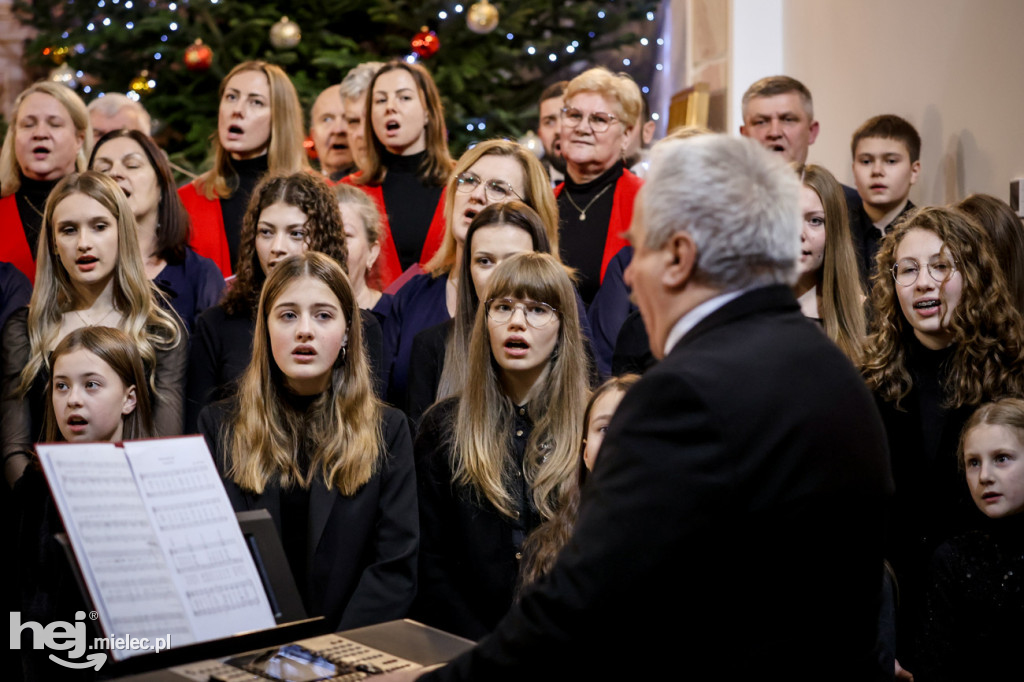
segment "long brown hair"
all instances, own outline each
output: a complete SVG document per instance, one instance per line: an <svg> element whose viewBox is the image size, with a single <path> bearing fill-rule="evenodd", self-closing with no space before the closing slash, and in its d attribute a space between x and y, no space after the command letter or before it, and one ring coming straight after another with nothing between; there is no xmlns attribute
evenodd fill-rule
<svg viewBox="0 0 1024 682"><path fill-rule="evenodd" d="M331 190L321 176L305 172L297 172L286 175L268 174L254 189L244 216L240 236L236 277L221 303L229 314L254 314L266 276L262 271L255 245L258 225L262 212L271 205L280 202L300 209L307 217L307 249L323 253L335 259L347 273L347 247L340 210Z"/></svg>
<svg viewBox="0 0 1024 682"><path fill-rule="evenodd" d="M956 209L944 207L927 207L913 210L883 241L877 256L877 268L871 293L875 330L868 338L863 369L868 386L884 400L898 406L914 385L906 364L908 352L912 345L913 330L901 310L891 269L895 263L897 249L909 231L917 229L933 233L941 240L962 276L961 298L950 316L949 329L952 333L954 349L945 381L944 404L952 408L977 405L1004 395L1024 395L1024 322L1012 302L1000 268L992 252L987 234L971 217Z"/></svg>
<svg viewBox="0 0 1024 682"><path fill-rule="evenodd" d="M226 446L227 475L243 489L261 494L270 482L276 480L283 487L296 484L308 487L316 477L345 496L352 496L379 470L383 456L381 425L383 406L374 394L369 363L363 351L359 308L346 275L339 263L322 253L310 251L283 261L276 266L264 286L260 297L254 337L252 359L240 382L237 405L221 437ZM270 310L288 286L300 278L310 278L325 284L339 300L347 325L347 351L343 351L335 362L329 387L313 403L304 416L287 405L283 376L273 357L267 321ZM310 465L304 473L297 456L303 447L307 449Z"/></svg>
<svg viewBox="0 0 1024 682"><path fill-rule="evenodd" d="M851 238L845 199L841 185L831 173L822 166L808 164L797 169L802 178L802 183L816 193L821 201L825 214L825 234L824 261L817 273L817 280L821 288L821 313L826 333L857 366L862 362L866 325L863 301L865 297L861 286L853 243Z"/></svg>
<svg viewBox="0 0 1024 682"><path fill-rule="evenodd" d="M383 162L386 149L375 133L372 120L373 94L376 82L381 75L390 71L401 70L408 72L416 83L421 102L427 115L426 136L426 154L419 171L419 177L424 184L439 186L445 184L452 169L453 162L448 150L446 129L444 121L444 111L439 91L429 72L420 64L411 64L402 60L391 60L378 69L368 87L363 120L366 140L371 141L367 146L367 166L355 181L360 185L377 185L382 183L387 169Z"/></svg>
<svg viewBox="0 0 1024 682"><path fill-rule="evenodd" d="M135 343L122 331L108 327L86 326L69 333L56 347L50 359L53 367L61 356L82 349L89 351L109 366L126 387L134 386L136 390L136 405L132 412L122 417L123 423L122 439L126 440L152 437L154 432L151 401L142 358ZM52 442L65 440L59 429L53 406L53 388L54 380L51 375L46 392L46 412L44 418L44 439Z"/></svg>
<svg viewBox="0 0 1024 682"><path fill-rule="evenodd" d="M551 570L561 550L567 543L571 535L577 518L582 488L588 476L588 472L583 456L586 446L586 434L589 428L591 414L595 403L604 395L612 391L626 392L642 377L637 374L624 374L607 380L592 392L586 406L583 418L583 427L584 437L580 443L576 478L577 484L568 494L565 505L550 519L541 524L529 534L524 542L522 552L523 556L519 576L519 590L535 582Z"/></svg>
<svg viewBox="0 0 1024 682"><path fill-rule="evenodd" d="M118 255L113 280L113 305L122 316L121 327L136 344L149 371L151 389L155 390L156 351L175 347L182 342L183 326L176 315L162 308L158 302L162 295L146 276L138 244L136 222L123 192L109 176L96 171L69 174L57 184L48 197L36 255L36 280L29 306L28 321L30 357L22 372L18 393L25 396L42 368L49 368L49 350L56 346L64 314L73 310L77 302L77 295L68 273L61 262L54 243L53 213L58 204L77 193L96 199L115 218L118 241Z"/></svg>
<svg viewBox="0 0 1024 682"><path fill-rule="evenodd" d="M310 169L303 143L305 136L302 110L296 90L288 76L279 66L262 61L254 60L238 64L221 81L218 92L218 108L223 99L226 88L233 76L244 71L259 71L265 75L269 84L271 115L271 130L268 151L268 174L281 174ZM231 163L230 155L221 145L219 135L216 131L210 139L214 154L214 167L194 181L199 192L208 199L229 198L237 188L238 177Z"/></svg>
<svg viewBox="0 0 1024 682"><path fill-rule="evenodd" d="M577 448L582 436L582 417L588 393L588 364L577 310L575 289L564 267L552 255L530 252L515 255L496 267L488 286L488 295L528 298L549 303L557 310L560 321L558 340L549 362L549 370L538 390L534 391L527 408L536 420L524 453L523 474L530 489L534 505L545 521L564 505L573 486ZM453 482L468 486L479 496L486 499L503 515L512 517L516 506L510 491L513 486L509 464L509 436L513 419L513 406L503 388L492 352L485 305L478 308L468 356L469 376L455 415L452 455Z"/></svg>
<svg viewBox="0 0 1024 682"><path fill-rule="evenodd" d="M975 218L988 234L992 242L994 253L1002 268L1011 295L1019 311L1024 315L1024 224L1021 219L1007 203L991 195L975 193L970 195L961 201L956 207Z"/></svg>

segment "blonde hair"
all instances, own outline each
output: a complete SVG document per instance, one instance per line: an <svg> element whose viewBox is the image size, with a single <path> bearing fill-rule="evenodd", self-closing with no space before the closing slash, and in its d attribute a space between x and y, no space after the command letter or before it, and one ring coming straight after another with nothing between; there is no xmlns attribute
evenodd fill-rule
<svg viewBox="0 0 1024 682"><path fill-rule="evenodd" d="M563 99L566 103L577 94L584 92L593 92L604 96L614 103L616 111L612 112L628 131L638 122L643 110L643 99L639 88L633 79L626 74L614 74L605 67L596 67L587 70L577 76L570 81L564 93Z"/></svg>
<svg viewBox="0 0 1024 682"><path fill-rule="evenodd" d="M1024 399L1017 397L1006 397L982 405L971 415L963 427L959 441L958 452L958 463L961 471L965 470L965 445L968 434L972 429L981 425L989 425L1002 426L1012 430L1019 441L1024 445Z"/></svg>
<svg viewBox="0 0 1024 682"><path fill-rule="evenodd" d="M822 166L808 164L796 169L802 179L802 184L815 192L823 204L825 216L825 235L824 260L816 275L822 294L821 314L826 333L855 364L859 365L863 359L863 347L866 334L866 322L863 302L864 296L860 281L854 248L850 234L845 198L840 184L830 172Z"/></svg>
<svg viewBox="0 0 1024 682"><path fill-rule="evenodd" d="M76 171L84 171L87 167L86 153L93 145L93 134L88 109L79 96L70 88L62 84L50 81L40 81L31 85L20 93L14 103L12 120L7 130L0 155L0 188L3 197L14 193L21 187L21 170L15 153L15 140L20 106L28 96L34 93L46 94L57 100L67 112L77 132L83 139L76 158Z"/></svg>
<svg viewBox="0 0 1024 682"><path fill-rule="evenodd" d="M253 341L252 359L239 384L237 407L228 422L229 428L220 436L226 445L227 475L243 489L259 494L264 491L269 481L276 479L283 488L297 483L307 488L318 475L328 488L336 488L342 495L353 496L379 470L384 456L381 426L383 407L373 391L370 366L363 350L359 309L347 277L339 263L325 254L309 251L282 261L274 268L262 290ZM285 404L282 374L273 358L267 319L274 304L288 286L300 278L310 278L325 284L339 300L347 324L348 346L335 361L329 387L311 404L308 422ZM309 448L309 468L304 474L296 457L304 446Z"/></svg>
<svg viewBox="0 0 1024 682"><path fill-rule="evenodd" d="M279 66L261 61L246 61L234 67L221 82L218 91L220 103L229 82L236 74L246 71L258 71L266 76L269 86L271 114L271 130L268 151L268 175L278 175L311 170L303 144L305 133L302 109L296 90L286 73ZM237 187L237 175L231 164L230 155L221 145L218 133L214 133L211 142L214 152L214 166L195 181L198 191L208 199L229 198Z"/></svg>
<svg viewBox="0 0 1024 682"><path fill-rule="evenodd" d="M37 272L28 315L29 359L22 371L18 392L24 397L42 368L50 369L49 351L57 345L63 316L75 307L77 296L69 275L61 262L54 243L53 213L58 204L76 194L83 194L97 201L115 217L118 241L118 255L113 277L113 304L123 317L120 327L137 346L150 376L150 388L155 391L156 352L176 347L181 341L183 326L174 314L162 308L158 301L162 295L146 276L138 244L136 223L124 193L110 177L97 171L87 171L66 176L53 189L47 201L36 256Z"/></svg>
<svg viewBox="0 0 1024 682"><path fill-rule="evenodd" d="M481 143L466 151L459 159L447 182L445 198L445 230L442 243L438 250L423 268L435 277L449 272L456 266L455 257L457 247L453 229L455 197L458 177L485 156L496 155L515 159L521 166L525 183L525 196L521 197L525 204L537 212L544 224L553 253L559 253L558 230L558 210L556 200L546 173L537 157L517 142L500 139L493 139Z"/></svg>
<svg viewBox="0 0 1024 682"><path fill-rule="evenodd" d="M552 255L530 252L513 256L496 267L488 284L488 297L503 296L528 298L549 303L557 310L560 321L558 339L549 361L547 374L529 402L529 410L536 420L524 454L523 472L535 506L543 520L551 518L566 502L575 484L576 461L582 434L582 418L588 395L588 365L577 310L575 290L564 267ZM454 418L452 457L453 482L468 486L479 496L485 498L504 516L513 517L517 506L512 493L514 467L510 466L510 436L513 420L513 405L503 389L492 353L485 305L479 305L470 345L468 379Z"/></svg>

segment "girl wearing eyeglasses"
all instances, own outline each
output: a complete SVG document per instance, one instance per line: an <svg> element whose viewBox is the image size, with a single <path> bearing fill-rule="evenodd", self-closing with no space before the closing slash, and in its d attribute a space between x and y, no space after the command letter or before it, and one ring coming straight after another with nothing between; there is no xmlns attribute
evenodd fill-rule
<svg viewBox="0 0 1024 682"><path fill-rule="evenodd" d="M445 231L440 247L425 267L426 273L414 276L396 293L392 308L383 325L385 359L393 358L390 374L389 401L397 405L406 406L410 356L414 337L420 331L449 320L455 312L459 280L456 264L462 262L462 251L467 230L474 216L488 205L519 199L536 211L542 219L553 253L558 251L558 214L554 196L539 160L528 150L515 142L506 140L488 140L463 153L448 180L445 196Z"/></svg>
<svg viewBox="0 0 1024 682"><path fill-rule="evenodd" d="M904 669L914 672L915 652L908 647L920 625L922 589L928 559L940 542L969 525L976 515L957 470L957 446L962 427L974 408L1003 395L1024 395L1024 323L1012 302L986 232L969 216L953 208L929 207L912 212L881 243L871 295L874 331L867 341L863 371L868 385L875 393L887 429L896 490L889 557L898 581L900 600L897 616L897 658Z"/></svg>
<svg viewBox="0 0 1024 682"><path fill-rule="evenodd" d="M421 527L419 585L414 617L426 623L475 640L490 632L512 604L524 539L534 527L553 517L566 502L575 484L576 464L588 394L588 375L574 287L563 265L551 255L531 252L515 255L499 265L490 278L485 299L478 308L467 357L468 377L462 395L438 403L424 415L415 444Z"/></svg>

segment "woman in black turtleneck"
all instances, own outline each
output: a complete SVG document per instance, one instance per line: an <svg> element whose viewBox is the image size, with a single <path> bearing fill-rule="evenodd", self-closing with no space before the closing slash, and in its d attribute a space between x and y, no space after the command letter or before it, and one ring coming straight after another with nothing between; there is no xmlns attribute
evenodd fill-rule
<svg viewBox="0 0 1024 682"><path fill-rule="evenodd" d="M294 86L280 67L260 61L250 61L237 65L221 82L217 135L213 140L215 159L214 168L178 191L192 221L192 247L200 255L211 259L219 266L225 277L231 276L237 258L242 221L248 201L256 184L267 173L286 174L308 169L308 163L303 146L304 132L301 106Z"/></svg>
<svg viewBox="0 0 1024 682"><path fill-rule="evenodd" d="M637 123L643 107L640 90L629 76L617 76L603 68L593 68L572 79L565 92L561 121L562 153L568 167L565 182L556 188L561 226L561 250L563 262L577 270L579 292L585 303L590 304L604 276L608 263L627 243L624 234L631 222L633 202L642 182L625 167L622 157L630 136L637 134Z"/></svg>
<svg viewBox="0 0 1024 682"><path fill-rule="evenodd" d="M92 143L90 120L86 106L74 91L60 84L44 81L29 86L16 99L13 120L7 131L0 157L0 224L0 261L12 263L33 282L35 275L35 253L42 224L44 207L50 192L59 180L72 172L86 169L84 149Z"/></svg>
<svg viewBox="0 0 1024 682"><path fill-rule="evenodd" d="M383 286L387 286L406 269L416 263L425 264L440 246L444 230L443 189L453 166L446 143L443 107L437 87L429 73L421 66L397 60L386 63L376 74L369 85L364 123L368 144L366 169L344 180L362 188L376 201L384 218L384 237L377 267Z"/></svg>
<svg viewBox="0 0 1024 682"><path fill-rule="evenodd" d="M896 655L902 667L915 674L925 662L913 645L924 616L924 594L928 561L941 542L974 526L978 517L957 467L957 446L965 421L979 405L1005 395L1024 396L1024 321L1014 307L987 234L972 218L954 208L932 207L913 210L884 240L877 256L877 270L872 279L871 300L874 332L868 337L863 371L869 388L874 392L887 432L895 488L887 554L897 579L899 599L896 624Z"/></svg>

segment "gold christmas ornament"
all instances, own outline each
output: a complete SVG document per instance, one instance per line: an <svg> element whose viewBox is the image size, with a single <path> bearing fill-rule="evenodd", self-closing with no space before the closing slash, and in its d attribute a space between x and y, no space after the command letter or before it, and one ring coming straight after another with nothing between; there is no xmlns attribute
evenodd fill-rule
<svg viewBox="0 0 1024 682"><path fill-rule="evenodd" d="M469 7L467 15L467 27L475 33L482 34L486 34L491 32L497 27L499 20L499 14L497 8L486 0L480 0Z"/></svg>
<svg viewBox="0 0 1024 682"><path fill-rule="evenodd" d="M301 31L299 26L295 23L289 20L287 16L283 16L280 20L271 27L270 32L270 43L277 49L289 49L298 45L301 40Z"/></svg>
<svg viewBox="0 0 1024 682"><path fill-rule="evenodd" d="M130 85L131 90L140 95L146 95L151 92L156 83L155 81L151 79L147 70L143 70L139 75L131 80L129 85Z"/></svg>

